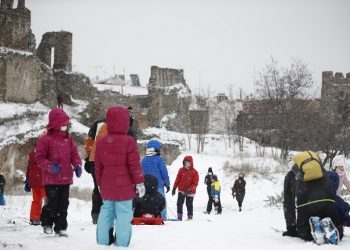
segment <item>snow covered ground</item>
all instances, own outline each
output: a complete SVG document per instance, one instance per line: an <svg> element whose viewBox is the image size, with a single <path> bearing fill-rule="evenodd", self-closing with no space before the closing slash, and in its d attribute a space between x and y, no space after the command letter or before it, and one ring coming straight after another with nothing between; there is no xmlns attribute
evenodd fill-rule
<svg viewBox="0 0 350 250"><path fill-rule="evenodd" d="M197 154L185 147L186 136L160 129L148 129L146 133L159 134L162 141L184 140L183 152L168 168L169 174L173 183L184 156L188 154L192 155L194 159L194 165L200 176L200 181L194 201L194 219L190 221L168 221L162 226L133 226L133 233L129 249L156 250L168 249L172 250L187 249L192 250L201 249L270 249L320 249L316 244L295 238L281 237L281 232L285 227L282 208L270 207L265 207L267 196L280 194L283 187L283 180L286 168L267 153L264 157L256 156L254 144L246 142L243 154L226 147L221 135L209 135L204 154ZM7 205L0 208L0 249L33 249L37 250L52 249L104 249L113 247L97 246L96 241L96 226L92 224L90 216L91 202L71 198L68 213L68 238L58 238L53 235L45 235L40 226L29 226L28 222L31 196L25 195L23 196L6 196ZM235 164L250 162L250 166L265 170L263 175L259 174L247 174L246 179L247 183L245 199L242 212L238 212L237 203L231 196L231 188L238 172L226 173L223 168L226 161ZM206 187L204 183L204 177L207 171L208 167L212 167L222 184L222 191L221 198L224 212L220 215L204 215L207 201ZM350 229L346 228L344 237L338 246L324 245L320 247L327 249L333 248L342 249L350 249ZM93 187L91 176L84 172L80 179L75 179L74 186L81 188ZM176 196L171 196L170 191L167 195L168 213L169 218L175 218L176 208ZM184 216L187 210L184 205Z"/></svg>

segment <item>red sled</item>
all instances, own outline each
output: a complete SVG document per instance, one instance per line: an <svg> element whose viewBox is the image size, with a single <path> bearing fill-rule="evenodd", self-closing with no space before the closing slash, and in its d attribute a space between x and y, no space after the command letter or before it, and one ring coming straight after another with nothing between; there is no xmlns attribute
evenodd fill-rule
<svg viewBox="0 0 350 250"><path fill-rule="evenodd" d="M134 217L131 222L132 225L163 225L164 223L164 222L163 218L147 217Z"/></svg>

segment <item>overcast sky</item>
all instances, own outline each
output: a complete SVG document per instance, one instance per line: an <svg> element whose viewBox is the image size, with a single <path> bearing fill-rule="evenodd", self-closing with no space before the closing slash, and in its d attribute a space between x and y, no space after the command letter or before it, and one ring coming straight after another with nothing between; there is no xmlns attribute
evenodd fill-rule
<svg viewBox="0 0 350 250"><path fill-rule="evenodd" d="M350 0L166 0L26 0L27 7L32 11L32 29L39 45L43 32L65 30L73 33L73 64L75 69L93 77L98 73L100 77L109 76L114 73L138 73L144 86L148 83L151 65L184 69L185 78L193 91L210 87L211 91L223 91L231 84L237 92L240 87L247 92L254 92L253 80L256 71L260 71L266 63L270 63L272 55L283 66L288 66L291 62L291 58L301 59L310 66L316 85L320 86L322 71L330 70L345 73L350 71Z"/></svg>

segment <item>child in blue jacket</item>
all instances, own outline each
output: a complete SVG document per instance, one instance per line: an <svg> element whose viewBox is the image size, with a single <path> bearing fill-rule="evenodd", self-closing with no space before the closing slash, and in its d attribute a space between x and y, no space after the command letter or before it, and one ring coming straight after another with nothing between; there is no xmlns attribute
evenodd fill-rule
<svg viewBox="0 0 350 250"><path fill-rule="evenodd" d="M216 214L221 214L222 212L222 208L220 198L221 189L221 185L219 181L218 180L217 175L213 175L211 178L212 183L211 186L211 194L214 205L216 212Z"/></svg>
<svg viewBox="0 0 350 250"><path fill-rule="evenodd" d="M170 182L167 168L165 162L163 158L160 154L160 150L162 145L159 141L155 140L150 140L147 145L146 155L142 161L142 167L144 175L151 174L157 177L158 183L158 192L162 194L165 198L164 186L166 189L166 193L168 193L170 189ZM162 219L167 219L166 205L161 214Z"/></svg>

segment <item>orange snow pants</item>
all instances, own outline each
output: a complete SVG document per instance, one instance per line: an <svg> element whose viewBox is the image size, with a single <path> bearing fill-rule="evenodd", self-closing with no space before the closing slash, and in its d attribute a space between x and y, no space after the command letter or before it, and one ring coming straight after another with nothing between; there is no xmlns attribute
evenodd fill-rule
<svg viewBox="0 0 350 250"><path fill-rule="evenodd" d="M40 221L40 216L42 207L42 203L43 199L45 199L46 196L45 189L44 187L35 187L37 188L32 188L32 192L33 200L31 205L30 216L30 220L33 221Z"/></svg>

